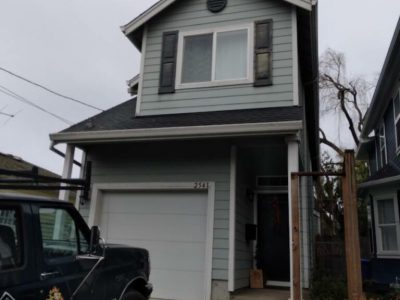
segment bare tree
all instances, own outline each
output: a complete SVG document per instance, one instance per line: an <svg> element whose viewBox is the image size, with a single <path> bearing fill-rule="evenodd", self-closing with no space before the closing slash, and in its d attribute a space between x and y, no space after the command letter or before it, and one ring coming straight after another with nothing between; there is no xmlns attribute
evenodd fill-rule
<svg viewBox="0 0 400 300"><path fill-rule="evenodd" d="M338 116L343 116L348 128L351 137L356 147L360 144L359 137L363 127L363 121L368 104L369 94L373 85L362 77L350 77L346 72L346 64L344 54L331 49L327 49L320 58L320 75L319 80L321 107L321 116L336 114ZM342 211L341 209L340 180L334 177L325 176L320 178L316 186L317 204L318 208L321 213L324 227L324 234L331 235L336 235L340 227ZM341 171L342 166L334 160L331 153L324 151L321 157L321 162L320 166L322 171ZM341 158L344 156L344 149L324 132L320 127L320 143L330 148Z"/></svg>
<svg viewBox="0 0 400 300"><path fill-rule="evenodd" d="M320 77L319 82L320 88L321 110L322 115L330 113L336 113L344 115L351 137L357 147L359 144L359 136L362 130L364 116L367 108L369 93L373 85L362 77L349 77L346 73L346 64L344 54L329 48L322 54L320 61ZM320 129L321 143L333 149L339 156L343 156L343 150L331 140L326 135L322 129Z"/></svg>

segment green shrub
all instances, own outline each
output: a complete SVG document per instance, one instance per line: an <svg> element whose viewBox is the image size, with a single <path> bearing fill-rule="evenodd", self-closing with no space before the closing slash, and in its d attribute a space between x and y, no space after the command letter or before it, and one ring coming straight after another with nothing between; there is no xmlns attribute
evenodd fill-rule
<svg viewBox="0 0 400 300"><path fill-rule="evenodd" d="M309 300L342 300L347 298L347 287L345 278L341 276L333 276L327 272L319 271L314 271L310 291L310 295Z"/></svg>

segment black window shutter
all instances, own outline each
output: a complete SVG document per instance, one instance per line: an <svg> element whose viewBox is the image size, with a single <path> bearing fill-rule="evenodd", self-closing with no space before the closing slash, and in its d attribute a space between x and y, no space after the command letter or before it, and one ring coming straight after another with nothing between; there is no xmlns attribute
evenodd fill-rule
<svg viewBox="0 0 400 300"><path fill-rule="evenodd" d="M272 85L272 19L255 22L255 33L254 56L254 86L265 86Z"/></svg>
<svg viewBox="0 0 400 300"><path fill-rule="evenodd" d="M174 31L172 32L164 32L163 35L162 46L161 61L161 65L159 85L159 94L170 93L175 93L175 81L176 67L177 49L178 35L178 31Z"/></svg>

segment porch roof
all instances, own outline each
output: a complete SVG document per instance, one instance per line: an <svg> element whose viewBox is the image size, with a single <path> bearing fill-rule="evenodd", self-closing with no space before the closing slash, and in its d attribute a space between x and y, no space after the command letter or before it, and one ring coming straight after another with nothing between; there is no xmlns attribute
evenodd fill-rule
<svg viewBox="0 0 400 300"><path fill-rule="evenodd" d="M385 166L372 175L365 181L363 183L359 184L359 188L366 188L368 187L386 183L390 183L396 181L400 181L400 169L396 166L389 163Z"/></svg>
<svg viewBox="0 0 400 300"><path fill-rule="evenodd" d="M135 116L136 97L121 104L72 126L58 133L50 135L51 140L56 143L67 142L71 142L76 139L70 137L79 135L82 137L89 134L106 133L110 138L110 133L115 132L140 132L146 129L149 137L150 135L149 129L155 130L156 129L167 131L186 131L191 128L204 129L214 127L221 128L226 125L250 125L257 131L256 125L272 124L275 132L279 132L280 124L286 124L285 130L294 131L296 126L300 130L302 121L302 107L279 107L255 109L220 111L192 113L164 115L150 116ZM258 130L261 132L262 126Z"/></svg>

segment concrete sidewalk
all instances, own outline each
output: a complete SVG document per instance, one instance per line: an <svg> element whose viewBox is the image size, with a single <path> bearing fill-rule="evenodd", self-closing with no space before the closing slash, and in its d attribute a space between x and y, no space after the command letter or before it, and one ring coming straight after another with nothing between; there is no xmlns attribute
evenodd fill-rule
<svg viewBox="0 0 400 300"><path fill-rule="evenodd" d="M234 294L231 296L231 300L288 300L290 297L290 293L288 290L272 289L246 289L239 291Z"/></svg>

